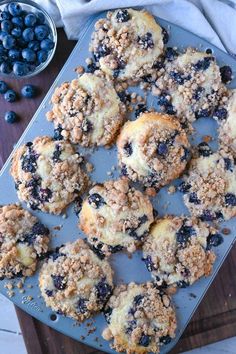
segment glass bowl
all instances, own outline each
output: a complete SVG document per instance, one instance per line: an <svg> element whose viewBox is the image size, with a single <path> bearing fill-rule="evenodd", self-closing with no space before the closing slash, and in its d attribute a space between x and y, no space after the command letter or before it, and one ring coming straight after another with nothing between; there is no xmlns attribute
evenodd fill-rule
<svg viewBox="0 0 236 354"><path fill-rule="evenodd" d="M27 12L35 13L41 13L43 14L45 18L45 22L49 27L51 31L50 30L50 35L47 37L50 38L54 43L54 47L49 51L48 52L48 56L46 60L46 61L35 67L34 71L30 71L25 75L20 76L16 75L12 72L8 74L0 72L0 77L6 77L18 79L22 79L31 77L36 75L45 69L51 61L55 53L56 48L57 44L57 32L55 24L51 16L40 6L36 3L30 0L22 0L16 1L6 0L0 2L0 11L3 11L6 6L7 5L13 2L20 4L23 10Z"/></svg>

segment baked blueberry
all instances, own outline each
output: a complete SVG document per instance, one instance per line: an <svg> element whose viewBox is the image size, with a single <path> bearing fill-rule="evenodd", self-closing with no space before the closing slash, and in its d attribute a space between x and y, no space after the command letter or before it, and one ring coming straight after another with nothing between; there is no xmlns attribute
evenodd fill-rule
<svg viewBox="0 0 236 354"><path fill-rule="evenodd" d="M217 247L224 242L224 239L221 234L217 233L213 233L215 234L210 234L207 238L207 248L208 250L212 248L213 247Z"/></svg>
<svg viewBox="0 0 236 354"><path fill-rule="evenodd" d="M223 83L227 84L228 83L232 80L232 70L230 66L224 66L220 68L221 79Z"/></svg>
<svg viewBox="0 0 236 354"><path fill-rule="evenodd" d="M197 101L199 101L205 89L203 87L199 86L194 92L192 98Z"/></svg>
<svg viewBox="0 0 236 354"><path fill-rule="evenodd" d="M143 346L144 347L148 347L150 343L151 337L145 334L143 334L140 339L139 341L139 345Z"/></svg>
<svg viewBox="0 0 236 354"><path fill-rule="evenodd" d="M162 33L164 45L165 43L166 45L169 39L169 35L167 31L163 26L162 28Z"/></svg>
<svg viewBox="0 0 236 354"><path fill-rule="evenodd" d="M205 57L204 59L200 60L195 64L194 65L194 69L197 71L203 70L204 71L208 69L212 61L214 61L214 58L212 57Z"/></svg>
<svg viewBox="0 0 236 354"><path fill-rule="evenodd" d="M132 143L128 142L124 145L125 154L126 152L127 156L131 156L133 152L132 145Z"/></svg>
<svg viewBox="0 0 236 354"><path fill-rule="evenodd" d="M86 303L89 301L83 298L80 298L77 303L77 308L78 312L80 312L82 314L86 313L86 311L88 311Z"/></svg>
<svg viewBox="0 0 236 354"><path fill-rule="evenodd" d="M233 172L234 163L233 162L230 158L224 158L225 168L225 169L230 171Z"/></svg>
<svg viewBox="0 0 236 354"><path fill-rule="evenodd" d="M218 107L214 110L213 117L220 120L221 122L221 120L225 120L227 118L228 112L226 108L222 107Z"/></svg>
<svg viewBox="0 0 236 354"><path fill-rule="evenodd" d="M168 335L166 336L164 336L160 338L160 343L163 343L165 345L169 344L171 342L172 338Z"/></svg>
<svg viewBox="0 0 236 354"><path fill-rule="evenodd" d="M166 143L162 142L158 145L157 150L157 154L161 156L165 156L168 152L168 145Z"/></svg>
<svg viewBox="0 0 236 354"><path fill-rule="evenodd" d="M213 155L213 153L209 145L205 142L200 142L202 143L198 144L197 149L198 147L198 151L200 156L207 157L211 155L212 153Z"/></svg>
<svg viewBox="0 0 236 354"><path fill-rule="evenodd" d="M54 130L54 134L53 139L56 140L63 140L63 137L61 133L62 132L62 128L63 127L59 126L55 129Z"/></svg>
<svg viewBox="0 0 236 354"><path fill-rule="evenodd" d="M152 33L148 32L146 34L142 36L138 36L137 40L138 44L142 47L141 48L146 50L150 48L150 49L154 47L154 41L153 43Z"/></svg>
<svg viewBox="0 0 236 354"><path fill-rule="evenodd" d="M126 22L130 20L130 16L127 10L125 9L121 9L117 11L116 15L116 19L118 23L121 23Z"/></svg>
<svg viewBox="0 0 236 354"><path fill-rule="evenodd" d="M95 49L97 50L93 53L94 55L95 61L99 61L100 58L108 55L109 53L110 55L110 50L105 44L101 44Z"/></svg>
<svg viewBox="0 0 236 354"><path fill-rule="evenodd" d="M56 289L59 290L63 290L65 289L67 285L66 281L64 277L60 275L51 275L52 279L53 279L53 283Z"/></svg>
<svg viewBox="0 0 236 354"><path fill-rule="evenodd" d="M146 112L147 110L147 108L145 104L138 104L136 109L135 112L135 117L137 117L142 113Z"/></svg>
<svg viewBox="0 0 236 354"><path fill-rule="evenodd" d="M13 111L8 111L6 112L4 117L6 122L12 124L16 122L17 120L17 116L15 112Z"/></svg>
<svg viewBox="0 0 236 354"><path fill-rule="evenodd" d="M105 200L103 198L100 194L96 193L92 193L94 194L89 195L88 200L89 204L90 204L96 208L100 208L102 205L106 204Z"/></svg>
<svg viewBox="0 0 236 354"><path fill-rule="evenodd" d="M232 193L227 193L225 196L225 204L228 206L236 206L236 195Z"/></svg>
<svg viewBox="0 0 236 354"><path fill-rule="evenodd" d="M183 193L185 194L186 193L190 190L191 186L191 185L185 182L180 182L182 183L178 186L178 190Z"/></svg>
<svg viewBox="0 0 236 354"><path fill-rule="evenodd" d="M101 301L105 302L110 297L112 290L111 284L110 286L104 277L95 287L96 291L96 295L97 295L99 301Z"/></svg>
<svg viewBox="0 0 236 354"><path fill-rule="evenodd" d="M165 53L166 60L170 62L174 60L178 55L178 52L174 49L171 47L167 47Z"/></svg>
<svg viewBox="0 0 236 354"><path fill-rule="evenodd" d="M106 307L103 311L103 313L107 323L110 323L110 317L112 313L112 308L108 306L109 307Z"/></svg>
<svg viewBox="0 0 236 354"><path fill-rule="evenodd" d="M189 194L189 203L198 204L202 203L201 202L197 196L197 193L195 192L193 192Z"/></svg>
<svg viewBox="0 0 236 354"><path fill-rule="evenodd" d="M192 226L188 226L183 223L183 224L179 230L178 230L176 234L176 238L177 242L183 245L184 244L188 241L190 237L196 234L196 232Z"/></svg>
<svg viewBox="0 0 236 354"><path fill-rule="evenodd" d="M196 110L195 115L196 119L203 118L201 117L206 117L210 116L210 111L207 109L201 109L197 111Z"/></svg>

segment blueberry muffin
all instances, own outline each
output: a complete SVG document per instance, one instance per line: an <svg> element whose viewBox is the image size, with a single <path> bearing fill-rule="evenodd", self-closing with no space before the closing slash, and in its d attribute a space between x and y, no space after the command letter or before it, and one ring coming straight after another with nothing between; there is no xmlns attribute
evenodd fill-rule
<svg viewBox="0 0 236 354"><path fill-rule="evenodd" d="M115 288L114 292L106 306L104 313L109 326L104 330L103 335L104 339L109 340L113 339L115 343L111 346L118 352L123 352L129 354L143 354L151 352L154 353L159 353L160 346L170 343L171 339L175 337L176 323L176 318L175 311L171 304L170 298L156 287L153 283L149 282L144 284L139 284L131 283L128 285L121 285Z"/></svg>
<svg viewBox="0 0 236 354"><path fill-rule="evenodd" d="M189 47L184 54L179 54L170 47L166 52L166 58L160 76L156 81L153 87L152 93L157 96L157 102L166 113L175 115L179 118L181 122L185 123L186 121L191 122L201 117L206 117L211 116L216 103L224 90L224 86L221 81L220 71L215 59L212 55L197 51Z"/></svg>
<svg viewBox="0 0 236 354"><path fill-rule="evenodd" d="M56 131L59 138L69 140L73 143L81 145L85 147L110 145L114 140L124 120L125 107L116 92L111 81L103 75L97 75L89 73L85 73L77 79L75 79L70 82L64 82L60 87L56 88L51 100L53 105L52 111L47 113L47 117L49 121L53 121Z"/></svg>
<svg viewBox="0 0 236 354"><path fill-rule="evenodd" d="M189 169L188 174L183 177L184 181L179 188L183 195L184 202L193 216L199 217L203 221L210 221L223 219L228 220L236 215L236 170L235 161L232 155L228 151L221 149L220 151L213 153L208 145L203 142L198 147L199 154L192 160Z"/></svg>
<svg viewBox="0 0 236 354"><path fill-rule="evenodd" d="M146 11L139 11L131 9L120 9L113 12L107 12L107 19L101 19L97 21L90 46L90 50L93 54L95 61L102 71L119 80L124 80L131 79L135 81L148 73L156 59L163 53L163 34L162 29L157 23L151 14Z"/></svg>
<svg viewBox="0 0 236 354"><path fill-rule="evenodd" d="M68 204L74 200L78 194L83 192L88 183L88 178L81 168L82 159L69 142L61 141L55 141L48 136L36 137L33 142L29 142L17 149L13 156L11 170L18 196L20 200L26 202L29 207L54 214L60 214Z"/></svg>
<svg viewBox="0 0 236 354"><path fill-rule="evenodd" d="M134 181L138 181L143 183L145 187L153 187L157 189L167 184L174 179L180 176L185 168L190 155L189 144L186 134L181 127L179 122L171 116L153 112L151 113L144 113L135 121L130 121L126 123L121 132L117 142L119 164L121 168L121 174L129 178Z"/></svg>
<svg viewBox="0 0 236 354"><path fill-rule="evenodd" d="M111 180L106 182L102 185L96 185L90 190L88 198L83 202L80 214L80 227L85 234L96 253L101 257L114 253L124 248L133 253L143 240L147 234L149 227L153 220L153 209L148 197L134 188L130 187L127 180L120 179L116 181Z"/></svg>
<svg viewBox="0 0 236 354"><path fill-rule="evenodd" d="M37 263L39 258L40 257L47 252L49 240L49 230L34 216L17 204L10 204L12 205L1 206L0 209L0 279L17 277L22 276L30 276L35 272Z"/></svg>
<svg viewBox="0 0 236 354"><path fill-rule="evenodd" d="M158 219L152 226L149 234L143 246L143 259L147 268L151 273L158 286L165 287L171 285L182 287L188 286L192 284L200 278L211 274L212 268L216 257L213 251L211 250L212 246L217 246L223 242L222 236L213 228L195 218L185 217L166 216L162 219Z"/></svg>
<svg viewBox="0 0 236 354"><path fill-rule="evenodd" d="M224 145L229 148L232 149L233 154L235 154L236 152L236 89L232 90L228 90L228 96L224 96L225 99L220 106L216 109L214 113L214 118L218 119L219 125L219 139L221 144Z"/></svg>
<svg viewBox="0 0 236 354"><path fill-rule="evenodd" d="M39 286L43 297L48 307L59 313L73 318L81 322L102 309L109 298L113 289L112 272L111 268L108 262L100 260L81 238L73 243L68 243L51 253L47 261L43 265L39 277Z"/></svg>

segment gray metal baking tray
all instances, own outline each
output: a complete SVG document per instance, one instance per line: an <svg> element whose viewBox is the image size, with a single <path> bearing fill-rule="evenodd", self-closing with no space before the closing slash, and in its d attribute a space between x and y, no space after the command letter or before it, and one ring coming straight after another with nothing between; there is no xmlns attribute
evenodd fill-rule
<svg viewBox="0 0 236 354"><path fill-rule="evenodd" d="M88 345L108 353L116 353L109 346L108 342L104 341L101 336L102 331L106 324L102 315L98 315L82 324L78 325L71 319L60 315L52 316L52 310L46 308L38 288L38 272L33 277L26 279L24 295L17 290L11 300L25 311L51 327L69 336ZM31 140L39 135L53 135L53 125L45 120L45 114L50 108L50 98L56 86L65 81L69 81L77 76L73 70L76 66L85 64L85 59L89 56L88 46L95 22L99 17L104 17L106 13L102 13L90 20L80 37L78 43L34 116L17 144L16 148L23 143ZM222 224L222 227L227 227L231 229L230 235L226 236L223 244L216 248L217 258L212 275L208 278L202 279L192 286L178 291L173 298L177 310L178 326L176 337L170 344L162 347L161 354L166 353L176 344L222 264L235 241L236 218ZM236 74L236 61L230 56L199 37L177 26L158 18L158 22L170 32L169 46L176 46L180 48L191 46L203 51L210 47L220 65L230 65ZM60 216L54 216L35 211L31 211L44 223L48 226L56 237L52 237L51 246L58 246L68 241L72 241L79 237L84 237L83 233L77 228L77 218L71 205L67 211L67 218L64 219ZM133 281L140 282L151 280L150 276L141 260L141 252L137 252L130 258L124 253L115 254L111 259L111 264L115 272L115 279L116 283ZM109 178L115 178L118 174L116 170L113 177L106 175L117 162L116 147L109 150L101 148L93 152L85 151L88 160L94 164L95 169L91 176L93 180L101 182ZM188 214L187 210L183 205L181 193L177 192L171 196L167 192L168 186L161 189L157 196L153 200L154 207L158 210L160 216L169 213L178 215L183 213ZM3 168L0 177L0 205L17 202L17 197L12 179L9 174L10 156ZM210 135L216 138L216 122L209 118L198 120L195 124L197 133L193 140L193 144L200 143L202 135ZM0 292L8 297L7 290L3 285L9 281L0 281ZM158 109L155 97L148 97L148 103ZM217 138L210 143L215 150L217 147ZM57 231L52 228L58 225L63 225L62 229ZM231 82L231 87L236 87L236 81ZM137 91L137 87L131 90ZM179 180L174 182L178 184Z"/></svg>

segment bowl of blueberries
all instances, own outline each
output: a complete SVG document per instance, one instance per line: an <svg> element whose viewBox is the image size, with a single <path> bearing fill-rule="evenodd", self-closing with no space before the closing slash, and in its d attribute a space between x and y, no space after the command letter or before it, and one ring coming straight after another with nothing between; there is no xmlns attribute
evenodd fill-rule
<svg viewBox="0 0 236 354"><path fill-rule="evenodd" d="M0 75L16 78L25 78L33 76L45 69L52 59L55 52L57 41L57 32L54 22L47 12L34 2L30 0L10 1L0 1Z"/></svg>

